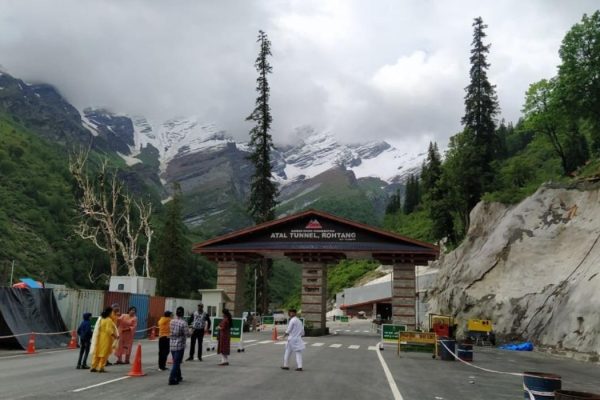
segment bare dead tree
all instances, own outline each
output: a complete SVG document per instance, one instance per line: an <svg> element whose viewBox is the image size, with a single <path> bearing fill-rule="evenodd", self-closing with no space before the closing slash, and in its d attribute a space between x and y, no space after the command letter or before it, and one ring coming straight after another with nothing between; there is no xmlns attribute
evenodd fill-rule
<svg viewBox="0 0 600 400"><path fill-rule="evenodd" d="M146 204L142 201L138 201L125 191L124 187L114 171L109 171L107 159L101 163L97 180L90 180L87 170L87 164L89 149L70 155L69 168L80 192L78 203L81 218L74 230L77 235L83 239L91 241L96 247L107 253L110 262L111 276L118 276L119 256L124 260L129 276L137 276L135 264L140 256L139 242L143 234L146 238L146 264L144 268L149 277L149 255L151 238L153 233L149 223L152 207L150 203ZM132 210L135 206L138 215L133 215Z"/></svg>

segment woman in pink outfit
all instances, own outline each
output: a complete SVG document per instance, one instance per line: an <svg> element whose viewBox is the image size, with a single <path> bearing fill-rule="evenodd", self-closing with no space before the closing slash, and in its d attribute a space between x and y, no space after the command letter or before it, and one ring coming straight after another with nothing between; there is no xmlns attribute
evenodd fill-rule
<svg viewBox="0 0 600 400"><path fill-rule="evenodd" d="M133 342L137 325L136 308L134 307L130 307L127 314L121 315L119 318L118 330L119 328L119 344L115 354L117 358L116 364L130 364L130 357L133 345ZM125 361L122 360L123 354L125 357Z"/></svg>

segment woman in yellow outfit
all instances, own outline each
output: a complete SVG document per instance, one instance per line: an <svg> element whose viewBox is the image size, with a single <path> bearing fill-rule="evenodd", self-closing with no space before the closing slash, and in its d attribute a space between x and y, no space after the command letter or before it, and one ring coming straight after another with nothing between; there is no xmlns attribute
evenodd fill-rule
<svg viewBox="0 0 600 400"><path fill-rule="evenodd" d="M109 356L113 349L113 343L118 337L118 331L116 326L111 318L112 311L113 311L112 307L107 307L102 313L100 319L95 323L99 326L94 331L94 335L92 339L92 363L90 372L105 372L105 366Z"/></svg>

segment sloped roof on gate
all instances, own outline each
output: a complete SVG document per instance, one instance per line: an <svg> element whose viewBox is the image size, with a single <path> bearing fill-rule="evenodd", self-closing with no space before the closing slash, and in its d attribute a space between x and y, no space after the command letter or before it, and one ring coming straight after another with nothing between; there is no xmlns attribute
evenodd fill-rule
<svg viewBox="0 0 600 400"><path fill-rule="evenodd" d="M317 254L328 254L332 258L371 258L386 263L411 263L417 265L423 265L439 256L439 248L432 244L413 239L317 210L308 210L302 212L233 232L193 245L193 252L202 254L213 260L226 260L284 256L292 258L310 258Z"/></svg>

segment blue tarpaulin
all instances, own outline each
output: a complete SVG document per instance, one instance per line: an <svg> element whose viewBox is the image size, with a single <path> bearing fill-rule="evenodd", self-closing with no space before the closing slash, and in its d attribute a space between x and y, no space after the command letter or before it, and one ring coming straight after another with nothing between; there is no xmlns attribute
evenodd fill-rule
<svg viewBox="0 0 600 400"><path fill-rule="evenodd" d="M530 342L523 342L521 343L507 344L499 346L500 349L514 351L532 351L534 347L532 343Z"/></svg>
<svg viewBox="0 0 600 400"><path fill-rule="evenodd" d="M40 289L44 287L34 280L30 278L20 278L19 280L24 283L27 284L28 287L34 289Z"/></svg>

